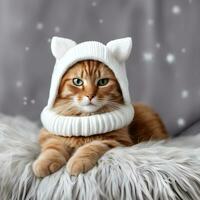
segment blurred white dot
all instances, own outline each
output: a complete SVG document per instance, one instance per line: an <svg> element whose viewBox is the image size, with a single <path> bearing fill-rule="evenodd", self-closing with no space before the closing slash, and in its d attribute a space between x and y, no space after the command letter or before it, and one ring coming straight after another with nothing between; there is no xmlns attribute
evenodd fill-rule
<svg viewBox="0 0 200 200"><path fill-rule="evenodd" d="M189 0L189 3L192 3L192 0Z"/></svg>
<svg viewBox="0 0 200 200"><path fill-rule="evenodd" d="M159 48L161 47L160 43L156 43L156 48L160 49Z"/></svg>
<svg viewBox="0 0 200 200"><path fill-rule="evenodd" d="M94 0L92 3L93 8L94 7L98 6L97 5L97 4Z"/></svg>
<svg viewBox="0 0 200 200"><path fill-rule="evenodd" d="M184 119L183 118L179 118L177 121L178 126L181 127L185 126L185 122L186 123Z"/></svg>
<svg viewBox="0 0 200 200"><path fill-rule="evenodd" d="M175 55L174 55L170 53L168 55L167 53L166 60L169 64L173 64L171 63L175 62Z"/></svg>
<svg viewBox="0 0 200 200"><path fill-rule="evenodd" d="M180 6L176 5L175 4L172 8L172 13L176 15L180 14L181 10Z"/></svg>
<svg viewBox="0 0 200 200"><path fill-rule="evenodd" d="M30 49L27 45L25 48L25 51L29 51Z"/></svg>
<svg viewBox="0 0 200 200"><path fill-rule="evenodd" d="M39 22L38 22L36 26L37 31L38 30L42 30L44 26L43 23Z"/></svg>
<svg viewBox="0 0 200 200"><path fill-rule="evenodd" d="M181 51L182 53L186 53L186 49L184 48L182 48Z"/></svg>
<svg viewBox="0 0 200 200"><path fill-rule="evenodd" d="M35 104L35 100L33 98L31 101L32 104Z"/></svg>
<svg viewBox="0 0 200 200"><path fill-rule="evenodd" d="M154 20L152 19L148 19L147 22L147 24L151 26L154 25Z"/></svg>
<svg viewBox="0 0 200 200"><path fill-rule="evenodd" d="M49 44L51 42L51 38L48 38L47 42L48 41Z"/></svg>
<svg viewBox="0 0 200 200"><path fill-rule="evenodd" d="M25 96L23 98L24 101L27 101L28 98Z"/></svg>
<svg viewBox="0 0 200 200"><path fill-rule="evenodd" d="M99 19L99 23L102 24L103 23L103 19Z"/></svg>
<svg viewBox="0 0 200 200"><path fill-rule="evenodd" d="M25 105L27 105L27 102L25 101L22 103Z"/></svg>
<svg viewBox="0 0 200 200"><path fill-rule="evenodd" d="M59 33L60 31L60 27L56 26L54 29L55 33Z"/></svg>
<svg viewBox="0 0 200 200"><path fill-rule="evenodd" d="M23 84L22 81L18 80L16 83L16 87L20 88L20 86L21 88Z"/></svg>
<svg viewBox="0 0 200 200"><path fill-rule="evenodd" d="M145 52L143 55L143 59L146 61L152 61L154 56L151 52Z"/></svg>
<svg viewBox="0 0 200 200"><path fill-rule="evenodd" d="M189 91L187 90L183 90L181 93L181 97L183 98L187 98L189 95Z"/></svg>

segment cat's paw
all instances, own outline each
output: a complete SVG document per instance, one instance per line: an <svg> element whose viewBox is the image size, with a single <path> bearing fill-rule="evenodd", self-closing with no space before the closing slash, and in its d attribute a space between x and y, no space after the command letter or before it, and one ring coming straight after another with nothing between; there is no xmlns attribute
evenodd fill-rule
<svg viewBox="0 0 200 200"><path fill-rule="evenodd" d="M64 164L63 162L49 161L51 160L43 159L38 159L33 163L32 168L35 175L36 176L41 178L49 175L59 170Z"/></svg>
<svg viewBox="0 0 200 200"><path fill-rule="evenodd" d="M88 158L83 158L85 159L80 158L80 159L77 157L71 157L68 162L66 166L67 170L70 175L78 176L80 173L84 173L88 171L92 168L94 167L94 165L90 159Z"/></svg>

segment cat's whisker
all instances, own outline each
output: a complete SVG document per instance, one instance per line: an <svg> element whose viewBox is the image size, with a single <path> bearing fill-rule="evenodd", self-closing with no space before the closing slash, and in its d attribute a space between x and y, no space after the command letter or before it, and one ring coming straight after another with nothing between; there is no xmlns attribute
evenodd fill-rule
<svg viewBox="0 0 200 200"><path fill-rule="evenodd" d="M116 110L116 109L120 109L120 108L122 104L117 103L112 101L109 101L108 105L112 108Z"/></svg>
<svg viewBox="0 0 200 200"><path fill-rule="evenodd" d="M54 111L59 114L63 114L67 111L71 111L72 110L74 106L73 101L65 100L67 101L62 101L57 104L54 108Z"/></svg>

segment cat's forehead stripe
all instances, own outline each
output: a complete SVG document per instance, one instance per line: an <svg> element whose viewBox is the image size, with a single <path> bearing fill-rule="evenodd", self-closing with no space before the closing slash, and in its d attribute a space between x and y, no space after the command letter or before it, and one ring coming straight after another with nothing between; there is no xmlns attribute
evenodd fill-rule
<svg viewBox="0 0 200 200"><path fill-rule="evenodd" d="M66 79L65 80L65 81L71 79L72 79L76 76L78 78L84 79L89 77L94 79L104 77L109 78L114 80L116 79L114 74L112 70L111 70L103 63L99 61L89 60L84 60L86 61L81 61L73 65L64 75L62 80Z"/></svg>
<svg viewBox="0 0 200 200"><path fill-rule="evenodd" d="M84 61L83 64L84 64L82 69L81 69L83 72L85 76L94 76L97 70L97 66L98 66L99 62L98 65L97 62L95 61L88 60L90 61Z"/></svg>

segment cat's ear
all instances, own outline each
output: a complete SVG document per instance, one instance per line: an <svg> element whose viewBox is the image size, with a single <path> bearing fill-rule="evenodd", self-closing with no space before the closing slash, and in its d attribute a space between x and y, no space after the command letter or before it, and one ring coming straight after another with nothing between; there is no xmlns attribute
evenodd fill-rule
<svg viewBox="0 0 200 200"><path fill-rule="evenodd" d="M106 45L108 48L117 59L121 62L122 62L128 59L129 56L132 48L132 39L129 37L124 38L115 40L113 40L107 43Z"/></svg>
<svg viewBox="0 0 200 200"><path fill-rule="evenodd" d="M56 59L60 59L69 49L75 46L76 46L76 42L72 40L66 38L58 37L54 36L51 41L51 49L52 53Z"/></svg>

